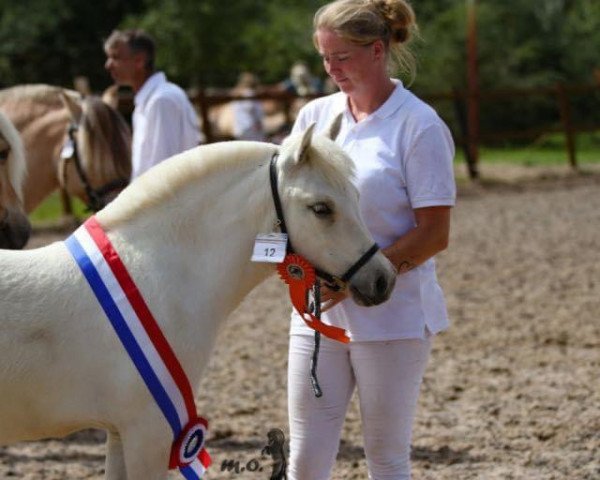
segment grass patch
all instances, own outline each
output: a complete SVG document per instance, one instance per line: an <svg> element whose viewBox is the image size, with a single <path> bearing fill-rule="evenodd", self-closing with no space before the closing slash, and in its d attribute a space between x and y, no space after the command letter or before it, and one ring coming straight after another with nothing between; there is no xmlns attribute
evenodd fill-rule
<svg viewBox="0 0 600 480"><path fill-rule="evenodd" d="M519 146L511 145L490 147L482 146L479 151L481 163L505 163L526 166L546 166L569 165L565 136L561 134L546 134L530 144ZM576 136L576 158L578 165L594 163L600 163L600 131L591 133L581 133ZM463 148L457 148L456 163L466 163Z"/></svg>
<svg viewBox="0 0 600 480"><path fill-rule="evenodd" d="M29 218L33 226L45 225L49 223L55 222L61 219L63 210L59 191L54 192L32 212L30 213ZM71 199L72 205L75 216L80 219L85 219L90 215L85 206L79 199L73 198Z"/></svg>

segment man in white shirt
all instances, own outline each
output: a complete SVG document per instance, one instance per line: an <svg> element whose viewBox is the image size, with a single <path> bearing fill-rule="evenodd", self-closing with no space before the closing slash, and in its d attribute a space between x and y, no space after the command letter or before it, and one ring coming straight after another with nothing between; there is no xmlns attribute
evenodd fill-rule
<svg viewBox="0 0 600 480"><path fill-rule="evenodd" d="M116 84L131 87L135 95L134 100L132 156L132 180L164 159L200 144L201 138L198 117L184 90L168 81L164 73L154 69L155 45L151 37L146 33L140 30L119 31L115 29L104 43L104 47L107 58L105 65Z"/></svg>

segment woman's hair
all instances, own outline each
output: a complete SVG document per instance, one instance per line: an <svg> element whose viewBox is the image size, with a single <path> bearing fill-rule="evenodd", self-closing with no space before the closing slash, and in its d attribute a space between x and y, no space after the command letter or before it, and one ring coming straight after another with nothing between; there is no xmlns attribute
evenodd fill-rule
<svg viewBox="0 0 600 480"><path fill-rule="evenodd" d="M382 40L390 54L388 58L388 67L391 71L396 69L408 75L412 80L415 76L416 66L415 58L408 47L408 42L419 33L413 8L404 0L337 0L322 7L316 12L313 24L314 28L313 41L318 49L316 33L318 29L325 28L333 31L342 38L357 45L368 45L377 40Z"/></svg>

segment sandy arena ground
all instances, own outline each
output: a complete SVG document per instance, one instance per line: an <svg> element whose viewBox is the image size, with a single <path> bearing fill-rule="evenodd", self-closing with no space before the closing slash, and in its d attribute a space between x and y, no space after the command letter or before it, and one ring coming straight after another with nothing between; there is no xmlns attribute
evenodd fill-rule
<svg viewBox="0 0 600 480"><path fill-rule="evenodd" d="M451 329L437 338L422 391L413 443L413 480L523 479L532 480L598 480L600 471L600 169L581 175L566 174L564 170L502 169L487 167L483 172L487 181L480 185L461 183L459 202L454 212L451 247L438 257L438 271L453 323ZM270 428L281 428L287 435L286 390L287 335L289 307L284 286L274 277L262 284L245 300L224 328L209 370L199 389L198 409L212 421L208 447L214 461L208 479L269 479L271 466L269 458L260 456ZM103 479L104 450L103 433L89 430L64 439L0 447L0 479L54 480L58 479ZM367 478L361 442L359 416L355 397L346 424L333 480ZM29 245L33 247L65 237L64 233L38 233ZM243 472L220 471L225 460L239 461Z"/></svg>

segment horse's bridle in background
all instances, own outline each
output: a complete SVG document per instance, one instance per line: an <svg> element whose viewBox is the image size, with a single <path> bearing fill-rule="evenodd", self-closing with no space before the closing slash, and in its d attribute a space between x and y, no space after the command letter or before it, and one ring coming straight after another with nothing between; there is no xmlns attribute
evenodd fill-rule
<svg viewBox="0 0 600 480"><path fill-rule="evenodd" d="M127 186L129 182L127 179L121 179L115 180L97 189L92 187L84 170L79 155L76 134L80 126L75 123L71 123L68 128L68 141L72 148L72 154L65 156L61 153L59 172L59 182L66 192L66 162L73 160L77 174L84 187L88 200L86 203L88 210L96 212L103 208L108 202L106 199L107 195L117 190L121 190ZM63 147L63 152L67 145L66 143Z"/></svg>
<svg viewBox="0 0 600 480"><path fill-rule="evenodd" d="M323 280L326 286L332 290L337 291L343 290L354 274L368 262L379 249L378 245L374 243L340 278L315 267L314 271L317 277ZM276 151L272 157L270 163L270 182L273 200L276 209L277 223L282 233L288 234L280 198L278 190L277 171L276 164L278 156ZM320 346L320 341L321 333L315 328L314 339L314 348L310 366L310 375L313 392L317 398L322 396L322 392L317 377L317 365ZM313 286L313 294L314 302L309 308L314 312L314 316L320 321L321 311L320 282L318 279ZM294 252L288 235L288 239L286 249L286 254L290 255Z"/></svg>

